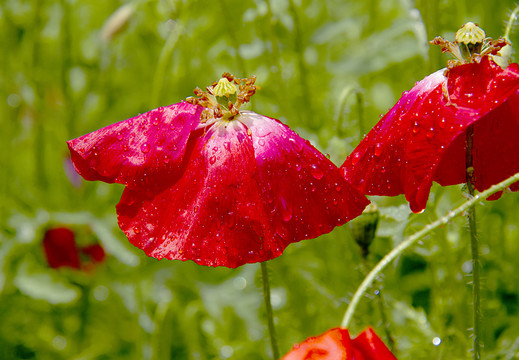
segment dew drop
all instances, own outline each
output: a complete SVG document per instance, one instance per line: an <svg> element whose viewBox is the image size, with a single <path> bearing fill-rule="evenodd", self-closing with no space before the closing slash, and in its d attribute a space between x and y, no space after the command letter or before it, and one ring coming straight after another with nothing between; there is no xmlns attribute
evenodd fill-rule
<svg viewBox="0 0 519 360"><path fill-rule="evenodd" d="M287 203L285 199L281 197L280 199L281 207L281 213L282 219L286 222L290 221L292 219L292 215L293 215L291 206L288 204Z"/></svg>
<svg viewBox="0 0 519 360"><path fill-rule="evenodd" d="M375 146L374 153L375 156L379 157L382 153L382 145L381 143L377 143Z"/></svg>
<svg viewBox="0 0 519 360"><path fill-rule="evenodd" d="M292 144L296 150L297 152L301 152L303 149L303 144L300 140L299 142L293 138L290 138L289 140Z"/></svg>
<svg viewBox="0 0 519 360"><path fill-rule="evenodd" d="M342 188L340 184L339 183L335 183L335 187L336 191L339 191L337 192L341 191Z"/></svg>
<svg viewBox="0 0 519 360"><path fill-rule="evenodd" d="M310 171L312 176L316 179L318 180L322 178L324 175L324 174L322 170L318 165L314 164L313 163L310 167Z"/></svg>
<svg viewBox="0 0 519 360"><path fill-rule="evenodd" d="M140 233L140 229L138 227L134 227L133 230L135 234L139 234Z"/></svg>
<svg viewBox="0 0 519 360"><path fill-rule="evenodd" d="M146 143L144 143L141 147L141 151L144 153L148 153L150 149L150 146Z"/></svg>
<svg viewBox="0 0 519 360"><path fill-rule="evenodd" d="M355 166L360 160L360 153L356 152L358 153L353 154L352 158L351 159L351 164Z"/></svg>
<svg viewBox="0 0 519 360"><path fill-rule="evenodd" d="M296 163L295 166L296 170L299 171L301 170L301 164L300 163Z"/></svg>
<svg viewBox="0 0 519 360"><path fill-rule="evenodd" d="M163 160L164 163L167 164L171 161L170 160L168 156L166 155L164 155Z"/></svg>
<svg viewBox="0 0 519 360"><path fill-rule="evenodd" d="M123 139L123 135L119 132L117 134L117 140L119 140L119 141Z"/></svg>
<svg viewBox="0 0 519 360"><path fill-rule="evenodd" d="M265 145L265 141L263 139L259 139L258 142L258 143L260 146L264 146Z"/></svg>
<svg viewBox="0 0 519 360"><path fill-rule="evenodd" d="M433 139L436 133L435 134L435 129L432 127L426 131L426 136L429 140Z"/></svg>
<svg viewBox="0 0 519 360"><path fill-rule="evenodd" d="M210 164L214 164L216 161L216 156L211 156L209 160Z"/></svg>
<svg viewBox="0 0 519 360"><path fill-rule="evenodd" d="M419 125L417 121L415 121L413 125L413 126L412 130L413 134L417 134L420 130L420 129Z"/></svg>

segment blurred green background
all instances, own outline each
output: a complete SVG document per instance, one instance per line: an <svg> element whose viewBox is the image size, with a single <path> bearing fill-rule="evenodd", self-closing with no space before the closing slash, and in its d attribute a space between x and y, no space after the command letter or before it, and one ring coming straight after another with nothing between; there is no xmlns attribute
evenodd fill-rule
<svg viewBox="0 0 519 360"><path fill-rule="evenodd" d="M375 123L415 82L446 64L447 57L427 42L439 34L452 40L456 30L466 21L478 22L492 38L504 34L504 24L515 4L511 1L346 0L283 0L153 1L3 0L0 4L0 141L4 150L0 154L0 359L264 359L272 356L267 334L258 263L234 269L204 268L191 262L155 261L131 246L118 228L114 210L123 186L83 182L72 170L65 141L107 125L186 98L196 86L206 87L226 70L242 78L254 73L262 90L252 99L251 110L282 120L313 143L339 165ZM389 266L360 304L351 327L353 335L371 324L400 359L459 359L469 357L471 317L470 252L465 219L460 217L424 240ZM286 353L294 343L339 325L347 304L368 269L400 240L464 201L459 186L444 189L434 185L428 208L420 215L411 214L404 198L373 198L381 212L379 228L367 258L363 259L347 224L322 237L290 245L282 256L269 262L275 318L281 353ZM483 269L483 338L485 359L510 359L519 358L519 258L518 194L507 194L501 199L478 207ZM67 226L74 230L79 244L101 243L107 254L106 261L87 271L48 267L42 247L43 233L52 226ZM514 32L511 41L519 40Z"/></svg>

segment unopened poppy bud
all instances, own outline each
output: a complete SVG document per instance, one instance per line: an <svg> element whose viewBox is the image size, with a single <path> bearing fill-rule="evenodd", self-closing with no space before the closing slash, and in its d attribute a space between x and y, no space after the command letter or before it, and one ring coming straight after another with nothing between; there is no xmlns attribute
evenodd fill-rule
<svg viewBox="0 0 519 360"><path fill-rule="evenodd" d="M378 207L374 203L370 203L365 209L362 215L353 220L349 222L349 225L351 230L352 236L361 249L362 256L366 258L369 253L369 247L375 237L376 230L378 225L380 214Z"/></svg>

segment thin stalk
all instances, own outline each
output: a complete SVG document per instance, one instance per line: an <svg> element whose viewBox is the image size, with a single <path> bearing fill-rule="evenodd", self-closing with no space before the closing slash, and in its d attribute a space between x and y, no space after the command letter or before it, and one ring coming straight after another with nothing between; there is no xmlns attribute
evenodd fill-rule
<svg viewBox="0 0 519 360"><path fill-rule="evenodd" d="M475 207L472 206L468 209L467 214L471 242L472 264L472 282L473 304L473 360L479 360L481 357L480 352L481 348L480 339L481 312L480 295L480 270L479 247L476 222L476 214ZM466 135L466 154L465 158L466 166L466 179L467 191L470 198L474 197L473 174L474 170L473 165L473 156L472 152L473 144L473 138L474 130L472 125L468 127Z"/></svg>
<svg viewBox="0 0 519 360"><path fill-rule="evenodd" d="M274 360L279 358L279 353L273 318L273 313L271 301L270 290L270 286L268 276L268 271L266 262L261 262L261 266L263 287L264 303L265 301L267 319L268 323L268 329L270 337L272 351Z"/></svg>
<svg viewBox="0 0 519 360"><path fill-rule="evenodd" d="M486 198L499 191L501 191L519 180L519 173L516 174L505 180L474 196L457 208L448 212L445 216L429 224L419 231L408 237L392 250L382 259L376 265L365 278L356 291L346 311L340 327L346 328L349 326L356 308L361 298L382 270L405 250L423 237L439 227L448 223L453 218L461 214L478 202Z"/></svg>

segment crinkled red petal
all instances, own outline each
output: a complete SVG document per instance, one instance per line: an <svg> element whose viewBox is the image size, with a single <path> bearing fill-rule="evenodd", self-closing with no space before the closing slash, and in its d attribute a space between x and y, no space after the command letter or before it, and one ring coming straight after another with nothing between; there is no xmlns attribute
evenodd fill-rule
<svg viewBox="0 0 519 360"><path fill-rule="evenodd" d="M75 234L68 228L61 227L47 230L44 236L43 245L47 261L51 268L70 267L76 269L80 269L80 262L75 241Z"/></svg>
<svg viewBox="0 0 519 360"><path fill-rule="evenodd" d="M364 360L396 360L396 358L383 342L377 335L372 328L368 328L357 336L356 338L352 340L353 345L363 356Z"/></svg>
<svg viewBox="0 0 519 360"><path fill-rule="evenodd" d="M369 201L345 182L337 168L321 154L285 126L272 119L250 113L230 122L221 122L193 132L187 146L186 155L178 176L166 177L145 186L126 189L118 206L119 224L132 243L153 257L194 261L202 265L236 267L246 263L264 261L279 256L288 244L328 232L336 226L361 213ZM323 202L323 197L330 201L330 205ZM261 118L261 127L255 122Z"/></svg>
<svg viewBox="0 0 519 360"><path fill-rule="evenodd" d="M87 180L99 180L110 183L115 182L131 186L137 186L151 178L168 176L177 172L183 159L186 145L191 132L199 123L202 108L185 102L159 108L130 119L122 121L98 130L68 142L72 160L77 171Z"/></svg>
<svg viewBox="0 0 519 360"><path fill-rule="evenodd" d="M402 97L397 103L370 132L344 163L342 167L346 179L364 193L372 195L395 195L404 193L413 211L418 212L425 208L433 179L444 185L465 182L464 138L467 127L486 117L494 118L493 114L505 103L514 104L513 95L519 88L519 67L514 63L504 70L486 56L480 62L458 66L449 70L447 82L441 71L428 76ZM479 174L488 167L476 165L478 155L474 154L476 178L484 179L487 175ZM474 146L479 153L487 152L485 145L476 135ZM476 180L476 189L484 189L483 185L495 180ZM501 122L517 122L505 117ZM501 171L497 177L501 179L506 178ZM509 171L513 173L519 169L515 167ZM499 144L509 139L501 138ZM506 129L510 126L500 124ZM482 137L486 136L482 130Z"/></svg>

